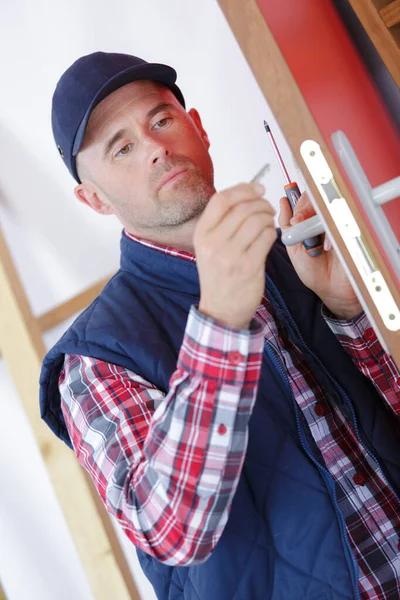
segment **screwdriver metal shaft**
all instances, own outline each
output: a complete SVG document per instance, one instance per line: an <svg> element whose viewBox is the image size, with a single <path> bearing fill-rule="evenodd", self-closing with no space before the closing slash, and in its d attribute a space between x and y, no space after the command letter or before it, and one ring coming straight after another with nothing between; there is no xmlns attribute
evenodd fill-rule
<svg viewBox="0 0 400 600"><path fill-rule="evenodd" d="M269 126L267 122L264 119L264 127L269 138L285 178L286 184L284 187L285 193L288 199L293 212L295 206L301 195L299 188L296 182L292 182L290 178L287 170ZM310 256L317 256L321 254L323 250L323 238L319 235L305 240L303 244L305 248Z"/></svg>

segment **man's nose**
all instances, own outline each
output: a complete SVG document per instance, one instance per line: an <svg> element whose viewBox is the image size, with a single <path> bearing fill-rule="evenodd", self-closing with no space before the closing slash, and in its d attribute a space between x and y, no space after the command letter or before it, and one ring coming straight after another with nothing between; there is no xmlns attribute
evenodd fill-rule
<svg viewBox="0 0 400 600"><path fill-rule="evenodd" d="M160 148L159 150L155 151L152 157L152 163L155 164L158 162L162 162L165 158L170 156L170 151L166 148Z"/></svg>
<svg viewBox="0 0 400 600"><path fill-rule="evenodd" d="M160 136L155 135L150 133L151 134L147 135L146 143L148 155L148 159L150 163L155 164L163 161L169 157L172 153L168 142Z"/></svg>

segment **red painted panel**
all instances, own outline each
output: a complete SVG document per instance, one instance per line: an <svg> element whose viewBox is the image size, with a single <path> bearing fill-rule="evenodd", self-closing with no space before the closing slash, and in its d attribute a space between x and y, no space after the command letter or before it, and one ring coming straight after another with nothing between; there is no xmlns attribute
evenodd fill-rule
<svg viewBox="0 0 400 600"><path fill-rule="evenodd" d="M317 124L340 167L339 161L330 139L331 134L341 129L348 138L370 182L373 187L400 175L400 141L395 125L384 104L345 27L330 0L257 0L266 21L283 55ZM385 205L384 210L399 240L400 236L400 198ZM347 178L342 168L341 173Z"/></svg>

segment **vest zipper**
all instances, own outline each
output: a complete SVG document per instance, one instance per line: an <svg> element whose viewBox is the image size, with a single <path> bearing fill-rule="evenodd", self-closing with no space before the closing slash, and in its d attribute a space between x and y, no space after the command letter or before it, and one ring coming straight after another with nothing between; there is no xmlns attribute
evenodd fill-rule
<svg viewBox="0 0 400 600"><path fill-rule="evenodd" d="M310 453L305 446L298 413L299 408L293 394L288 377L273 346L269 342L265 342L264 348L268 347L271 352L267 352L277 367L278 372L280 373L292 397L293 401L298 435L304 451L308 457L316 466L329 486L331 490L335 507L338 515L343 537L354 568L356 600L360 600L360 592L358 583L359 575L359 568L352 552L344 518L337 502L336 493L332 477L328 470L319 463ZM368 448L363 443L360 438L353 408L350 399L342 387L325 368L319 359L307 345L304 340L281 294L269 275L266 275L266 279L280 301L292 326L295 330L304 347L310 353L333 384L335 384L340 392L348 401L350 407L355 433L359 442L363 445L368 453L375 461L383 471L379 462ZM393 491L396 497L396 493Z"/></svg>
<svg viewBox="0 0 400 600"><path fill-rule="evenodd" d="M292 398L295 414L297 429L300 442L305 453L308 457L315 465L321 473L325 482L329 485L336 510L336 513L339 517L340 528L342 533L343 538L353 565L355 581L352 582L355 588L356 600L360 600L360 596L358 582L359 569L352 552L345 524L344 518L337 503L336 492L334 488L332 477L327 469L320 464L310 453L305 446L299 418L299 408L292 392L288 376L281 363L279 356L270 342L266 340L264 347L284 382Z"/></svg>
<svg viewBox="0 0 400 600"><path fill-rule="evenodd" d="M390 484L390 479L385 472L385 470L373 452L369 448L367 443L362 440L359 432L354 409L351 400L341 385L331 374L322 363L319 358L307 345L282 296L270 276L266 275L266 279L273 289L287 315L288 319L295 330L303 346L319 365L333 385L336 387L342 396L346 400L351 412L353 429L359 442L365 449L368 454L375 462L379 466L385 482L391 490L399 503L400 505L400 499L395 489L394 485Z"/></svg>

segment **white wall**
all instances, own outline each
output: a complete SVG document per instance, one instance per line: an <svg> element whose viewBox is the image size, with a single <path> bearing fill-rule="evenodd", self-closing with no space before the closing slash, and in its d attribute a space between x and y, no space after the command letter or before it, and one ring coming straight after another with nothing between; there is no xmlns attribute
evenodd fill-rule
<svg viewBox="0 0 400 600"><path fill-rule="evenodd" d="M103 218L78 203L72 193L74 182L62 163L54 144L50 126L51 96L60 74L79 56L98 50L132 53L148 60L170 64L178 71L178 81L189 107L198 108L211 141L211 153L215 167L217 190L251 179L266 162L272 166L263 181L268 187L267 196L275 206L282 193L283 179L263 128L263 118L269 122L292 174L300 182L285 142L267 105L215 0L119 0L63 0L0 0L0 221L35 314L40 315L118 268L120 226L113 218ZM0 361L0 579L10 600L91 600L92 596L20 403L4 365ZM134 549L125 541L124 546L145 600L154 597L136 565ZM54 343L63 327L45 336L47 344Z"/></svg>

